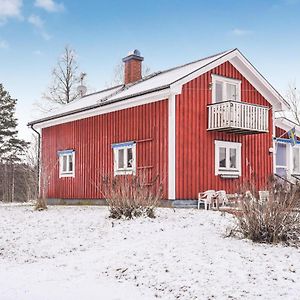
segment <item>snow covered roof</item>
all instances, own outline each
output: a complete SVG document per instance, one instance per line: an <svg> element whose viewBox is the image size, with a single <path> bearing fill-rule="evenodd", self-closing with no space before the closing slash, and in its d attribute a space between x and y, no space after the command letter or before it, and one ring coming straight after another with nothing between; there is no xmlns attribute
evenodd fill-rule
<svg viewBox="0 0 300 300"><path fill-rule="evenodd" d="M144 94L165 88L168 88L171 84L185 76L199 69L231 51L230 50L211 56L180 66L163 71L155 72L132 84L117 86L87 95L63 106L56 110L50 112L42 118L29 123L29 125L35 124L64 115L74 113L88 108L97 107L106 103L114 102L120 100L124 100L137 95Z"/></svg>
<svg viewBox="0 0 300 300"><path fill-rule="evenodd" d="M122 90L123 86L124 85L119 85L114 87L103 90L98 92L83 96L84 97L75 100L67 104L63 105L59 108L50 112L43 117L46 118L54 116L58 114L63 114L68 112L75 111L88 107L96 105L98 103L99 99L106 99Z"/></svg>
<svg viewBox="0 0 300 300"><path fill-rule="evenodd" d="M300 126L298 124L291 120L285 117L281 117L283 116L275 118L275 126L280 128L286 131L286 132L290 130L294 127L295 127L296 136L299 137L300 137Z"/></svg>
<svg viewBox="0 0 300 300"><path fill-rule="evenodd" d="M94 93L85 96L61 107L58 109L49 113L42 118L31 122L27 125L31 126L35 124L42 123L52 120L94 109L120 101L155 92L169 89L171 85L173 85L178 82L182 82L185 78L189 78L206 67L212 65L214 63L231 55L238 55L242 57L241 53L236 49L232 49L186 64L163 71L156 72L150 75L145 77L138 81L130 84L117 86ZM264 85L268 85L269 92L275 94L276 101L280 102L284 102L284 100L272 86L267 81ZM251 73L256 72L256 79L263 81L264 79L256 69ZM253 68L252 64L249 68Z"/></svg>

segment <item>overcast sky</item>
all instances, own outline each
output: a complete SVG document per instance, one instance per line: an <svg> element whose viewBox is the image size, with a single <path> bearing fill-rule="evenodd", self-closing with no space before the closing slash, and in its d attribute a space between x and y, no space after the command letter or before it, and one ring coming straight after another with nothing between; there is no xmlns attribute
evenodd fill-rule
<svg viewBox="0 0 300 300"><path fill-rule="evenodd" d="M37 115L33 105L41 96L48 86L52 69L66 44L70 45L77 51L80 70L87 73L88 85L95 90L100 90L112 79L114 66L132 49L139 49L145 58L145 63L154 71L162 70L231 48L239 48L244 54L274 86L284 96L288 83L295 80L300 82L300 0L253 0L249 1L231 0L222 1L178 0L151 0L127 1L115 0L108 1L36 0L0 0L0 80L13 97L18 99L17 115L19 120L20 136L29 139L30 133L25 124Z"/></svg>

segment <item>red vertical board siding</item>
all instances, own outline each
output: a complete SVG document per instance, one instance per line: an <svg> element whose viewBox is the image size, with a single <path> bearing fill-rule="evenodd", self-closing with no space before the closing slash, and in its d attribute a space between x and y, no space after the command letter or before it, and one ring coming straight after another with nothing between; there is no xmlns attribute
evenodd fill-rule
<svg viewBox="0 0 300 300"><path fill-rule="evenodd" d="M164 198L167 198L168 143L168 100L160 101L123 110L88 118L46 128L42 130L42 167L44 175L44 182L48 180L47 189L47 197L52 198L75 199L96 199L103 198L101 191L101 182L102 176L109 175L113 175L113 152L111 144L128 141L137 141L136 147L137 169L137 173L143 173L151 182L158 174L163 186ZM58 159L57 150L75 149L75 178L59 178Z"/></svg>
<svg viewBox="0 0 300 300"><path fill-rule="evenodd" d="M228 62L227 62L189 82L183 86L181 94L177 96L176 105L176 199L196 199L198 192L210 189L223 189L229 192L237 192L240 186L249 181L254 182L259 189L265 186L267 178L273 173L272 156L269 152L269 148L272 147L272 111L271 106L256 89ZM241 97L242 101L266 106L270 107L269 114L269 132L260 134L250 135L231 134L222 132L211 132L207 131L208 123L208 112L207 105L211 103L212 93L209 87L211 82L211 74L216 74L241 80ZM242 176L238 179L223 179L219 176L215 176L215 140L222 140L242 143L242 152L241 156L242 166Z"/></svg>
<svg viewBox="0 0 300 300"><path fill-rule="evenodd" d="M276 126L275 129L275 136L278 138L288 138L288 136L287 131L281 128Z"/></svg>

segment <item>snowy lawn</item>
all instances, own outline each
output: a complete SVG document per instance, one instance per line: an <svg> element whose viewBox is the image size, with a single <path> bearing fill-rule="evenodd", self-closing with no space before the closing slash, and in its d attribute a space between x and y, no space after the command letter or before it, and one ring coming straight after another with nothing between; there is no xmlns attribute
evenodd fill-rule
<svg viewBox="0 0 300 300"><path fill-rule="evenodd" d="M49 207L49 211L35 212L31 206L22 206L0 205L0 300L93 299L114 300L121 299L132 300L139 299L251 299L300 299L300 251L293 248L254 244L250 241L224 237L226 228L232 224L233 217L214 212L178 209L159 209L157 218L153 220L147 219L138 219L130 221L113 221L107 218L108 212L106 207Z"/></svg>

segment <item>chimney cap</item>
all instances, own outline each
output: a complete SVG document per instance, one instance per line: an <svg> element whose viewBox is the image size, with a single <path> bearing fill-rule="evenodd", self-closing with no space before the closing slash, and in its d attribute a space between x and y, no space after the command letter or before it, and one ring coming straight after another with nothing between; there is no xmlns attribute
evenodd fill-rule
<svg viewBox="0 0 300 300"><path fill-rule="evenodd" d="M128 55L127 56L123 58L123 62L125 62L129 60L133 59L141 61L145 60L144 59L141 55L140 51L136 49L135 50L129 51Z"/></svg>

